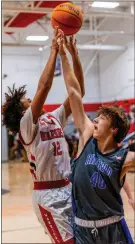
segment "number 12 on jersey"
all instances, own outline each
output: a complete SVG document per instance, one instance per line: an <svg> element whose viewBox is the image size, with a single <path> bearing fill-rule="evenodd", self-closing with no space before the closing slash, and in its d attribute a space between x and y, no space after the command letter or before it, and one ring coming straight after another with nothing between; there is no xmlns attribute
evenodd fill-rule
<svg viewBox="0 0 135 244"><path fill-rule="evenodd" d="M54 156L58 156L62 155L62 151L60 149L60 142L58 140L57 142L53 142L52 144L54 148Z"/></svg>

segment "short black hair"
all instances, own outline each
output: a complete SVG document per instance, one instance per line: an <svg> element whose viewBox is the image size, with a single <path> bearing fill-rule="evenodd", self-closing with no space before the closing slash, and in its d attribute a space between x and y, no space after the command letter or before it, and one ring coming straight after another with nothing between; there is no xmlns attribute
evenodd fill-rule
<svg viewBox="0 0 135 244"><path fill-rule="evenodd" d="M26 93L25 85L18 88L19 89L15 88L15 84L14 83L12 88L8 87L8 93L5 93L5 100L6 100L5 104L4 104L2 109L3 121L3 125L5 125L9 130L15 134L19 132L20 126L20 121L23 115L22 113L24 109L23 103L20 101Z"/></svg>

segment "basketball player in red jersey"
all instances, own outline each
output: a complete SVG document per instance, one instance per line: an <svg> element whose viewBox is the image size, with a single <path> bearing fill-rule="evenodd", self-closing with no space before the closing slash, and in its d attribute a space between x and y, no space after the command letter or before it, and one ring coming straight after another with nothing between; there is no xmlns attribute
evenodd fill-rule
<svg viewBox="0 0 135 244"><path fill-rule="evenodd" d="M26 91L24 86L17 89L9 89L9 94L5 94L6 101L3 107L3 122L9 130L15 133L19 133L21 142L22 142L26 150L30 164L30 171L31 171L34 183L33 198L33 206L38 219L50 237L53 243L60 243L73 244L74 240L72 228L71 186L67 178L70 172L70 160L66 143L63 131L63 127L65 126L66 120L71 113L69 99L66 99L64 103L57 109L50 113L45 114L43 110L43 105L51 88L54 75L55 65L58 49L57 41L60 35L57 27L53 38L50 56L41 76L38 83L38 87L32 102L25 98ZM80 61L73 39L71 37L70 42L70 46L67 42L67 47L72 56L74 70L82 91L82 97L84 94L84 82L82 69Z"/></svg>

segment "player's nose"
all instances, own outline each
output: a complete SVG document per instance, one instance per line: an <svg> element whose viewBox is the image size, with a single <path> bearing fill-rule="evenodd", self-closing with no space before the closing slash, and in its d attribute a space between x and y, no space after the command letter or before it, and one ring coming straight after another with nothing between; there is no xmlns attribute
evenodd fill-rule
<svg viewBox="0 0 135 244"><path fill-rule="evenodd" d="M98 118L95 118L93 121L94 124L97 124L98 122Z"/></svg>
<svg viewBox="0 0 135 244"><path fill-rule="evenodd" d="M27 98L28 102L30 102L31 104L32 101L29 97L28 100Z"/></svg>

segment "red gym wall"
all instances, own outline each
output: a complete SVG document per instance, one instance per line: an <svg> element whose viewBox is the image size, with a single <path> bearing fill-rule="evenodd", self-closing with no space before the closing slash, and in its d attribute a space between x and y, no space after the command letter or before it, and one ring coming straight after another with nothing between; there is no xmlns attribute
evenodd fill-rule
<svg viewBox="0 0 135 244"><path fill-rule="evenodd" d="M99 108L100 106L104 104L105 105L116 105L117 102L118 107L119 106L121 106L127 111L125 112L129 112L130 108L131 105L135 104L135 99L133 98L134 99L122 100L121 100L113 102L97 103L89 104L91 103L84 104L85 113L86 112L96 112ZM48 104L44 105L45 110L48 112L50 112L54 110L60 106L62 104Z"/></svg>

